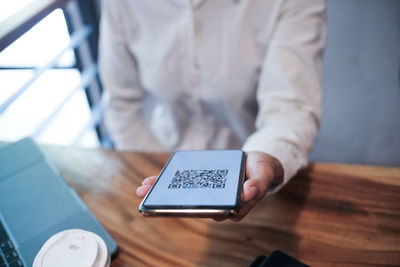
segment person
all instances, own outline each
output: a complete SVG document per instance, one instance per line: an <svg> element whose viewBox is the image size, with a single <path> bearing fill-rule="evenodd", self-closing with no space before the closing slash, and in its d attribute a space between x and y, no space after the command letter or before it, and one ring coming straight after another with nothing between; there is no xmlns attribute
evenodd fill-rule
<svg viewBox="0 0 400 267"><path fill-rule="evenodd" d="M105 122L116 149L158 152L191 149L231 149L240 148L247 153L246 166L246 175L242 197L243 205L238 215L232 219L236 221L243 219L264 196L276 192L290 180L299 169L307 165L309 155L318 132L321 109L321 88L320 67L325 38L325 4L323 0L226 0L222 1L202 0L134 1L123 0L113 1L103 0L102 7L99 58L100 73L105 90L104 96ZM138 197L144 197L155 180L154 176L145 179L137 191Z"/></svg>

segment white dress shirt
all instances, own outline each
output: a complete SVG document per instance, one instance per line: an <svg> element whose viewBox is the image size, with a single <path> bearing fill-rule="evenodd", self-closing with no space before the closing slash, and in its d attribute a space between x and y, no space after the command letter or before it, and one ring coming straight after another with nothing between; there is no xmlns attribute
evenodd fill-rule
<svg viewBox="0 0 400 267"><path fill-rule="evenodd" d="M229 149L241 148L245 151L261 151L276 157L284 167L284 184L301 168L305 166L317 134L321 109L321 91L320 70L321 56L325 39L325 4L322 0L114 0L103 0L100 39L100 71L105 90L104 99L106 124L117 149L155 152L192 149Z"/></svg>

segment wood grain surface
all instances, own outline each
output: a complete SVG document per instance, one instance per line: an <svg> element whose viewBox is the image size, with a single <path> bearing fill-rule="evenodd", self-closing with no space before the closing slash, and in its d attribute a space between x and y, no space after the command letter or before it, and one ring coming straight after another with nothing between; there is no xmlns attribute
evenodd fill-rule
<svg viewBox="0 0 400 267"><path fill-rule="evenodd" d="M120 253L110 266L248 266L260 254L268 255L272 250L280 250L312 266L400 266L400 168L393 168L337 164L315 163L299 173L284 189L275 195L267 197L242 221L238 223L229 221L217 222L207 219L169 218L145 218L138 213L138 206L141 200L136 197L135 191L145 177L158 174L169 156L165 154L147 154L76 148L42 147L45 153L51 161L55 163L67 181L79 194L87 205L116 241L120 248Z"/></svg>

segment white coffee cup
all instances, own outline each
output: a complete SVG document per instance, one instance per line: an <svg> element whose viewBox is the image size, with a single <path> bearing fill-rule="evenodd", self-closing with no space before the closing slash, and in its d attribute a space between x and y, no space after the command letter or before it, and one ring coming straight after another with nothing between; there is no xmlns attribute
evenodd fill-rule
<svg viewBox="0 0 400 267"><path fill-rule="evenodd" d="M68 267L72 266L77 267L110 267L110 255L106 245L102 238L95 234L94 233L78 229L72 229L59 232L46 241L36 256L32 267L51 267L55 266L62 267Z"/></svg>

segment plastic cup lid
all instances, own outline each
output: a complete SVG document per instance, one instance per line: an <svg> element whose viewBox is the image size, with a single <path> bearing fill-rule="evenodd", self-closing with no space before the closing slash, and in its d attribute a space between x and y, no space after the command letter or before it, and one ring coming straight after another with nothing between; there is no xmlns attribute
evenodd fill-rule
<svg viewBox="0 0 400 267"><path fill-rule="evenodd" d="M63 231L52 236L42 247L36 256L32 267L47 267L54 266L65 267L69 266L82 267L104 267L109 266L110 258L107 247L103 240L97 235L91 232L77 229L73 229L69 230Z"/></svg>

